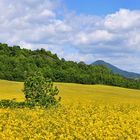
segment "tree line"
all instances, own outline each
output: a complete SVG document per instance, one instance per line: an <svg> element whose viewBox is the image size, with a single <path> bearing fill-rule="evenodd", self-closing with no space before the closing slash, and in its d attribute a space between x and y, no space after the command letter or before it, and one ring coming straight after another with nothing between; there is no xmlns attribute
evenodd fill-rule
<svg viewBox="0 0 140 140"><path fill-rule="evenodd" d="M55 82L67 82L71 83L90 84L103 84L117 86L129 88L140 89L140 80L129 79L121 76L117 74L113 74L111 70L104 66L98 66L88 65L83 62L79 62L67 61L63 58L62 59L58 58L57 54L53 54L49 51L47 51L44 49L31 50L25 49L21 49L20 46L9 46L5 44L0 43L0 79L10 80L17 81L23 81L27 78L26 77L30 75L36 71L39 71L44 74L42 75L46 78L50 78Z"/></svg>

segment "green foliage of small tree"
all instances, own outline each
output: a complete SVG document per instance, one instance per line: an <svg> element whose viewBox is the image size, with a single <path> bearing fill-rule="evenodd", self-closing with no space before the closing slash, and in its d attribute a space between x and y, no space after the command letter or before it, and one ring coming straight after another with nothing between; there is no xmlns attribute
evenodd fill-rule
<svg viewBox="0 0 140 140"><path fill-rule="evenodd" d="M57 87L52 85L54 84L53 83L51 79L48 79L44 77L42 73L39 72L35 72L34 74L26 79L24 83L24 92L27 104L34 106L40 106L47 107L51 105L56 105L60 100L60 96L59 99L55 99L57 98L54 96L58 95L59 91Z"/></svg>
<svg viewBox="0 0 140 140"><path fill-rule="evenodd" d="M36 106L45 107L45 108L49 107L53 105L58 105L61 99L61 97L57 98L56 99L56 95L58 95L59 91L57 87L53 85L53 84L52 80L44 77L42 73L39 72L35 72L32 76L30 76L25 80L24 85L24 92L26 101L24 102L16 102L16 100L15 99L11 100L0 100L0 108L20 108L27 107L31 108Z"/></svg>

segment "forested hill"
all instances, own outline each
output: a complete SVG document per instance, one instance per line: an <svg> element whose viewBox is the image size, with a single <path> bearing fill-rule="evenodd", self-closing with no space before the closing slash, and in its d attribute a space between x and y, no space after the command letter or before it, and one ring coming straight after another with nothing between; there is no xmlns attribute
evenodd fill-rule
<svg viewBox="0 0 140 140"><path fill-rule="evenodd" d="M102 60L97 60L99 61L95 61L95 62L91 64L94 65L102 65L107 67L107 68L111 69L113 73L121 75L127 78L131 78L135 79L140 78L140 74L139 74L132 72L125 71L120 69L115 66L113 66L113 65Z"/></svg>
<svg viewBox="0 0 140 140"><path fill-rule="evenodd" d="M99 66L87 65L83 62L79 62L79 63L71 61L67 61L64 59L59 59L56 54L52 54L50 51L46 51L43 49L38 50L34 50L34 51L26 49L22 49L18 46L9 47L7 44L1 44L0 42L0 79L12 80L17 81L24 81L24 80L26 76L31 74L35 71L39 70L43 73L45 77L50 77L53 81L62 82L80 83L85 84L103 84L110 85L140 89L140 81L137 80L127 79L119 75L115 74L112 73L107 67L103 66Z"/></svg>

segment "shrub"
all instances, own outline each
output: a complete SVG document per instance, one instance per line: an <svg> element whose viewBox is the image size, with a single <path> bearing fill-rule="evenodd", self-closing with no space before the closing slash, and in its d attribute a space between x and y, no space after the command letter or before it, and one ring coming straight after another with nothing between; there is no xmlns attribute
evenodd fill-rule
<svg viewBox="0 0 140 140"><path fill-rule="evenodd" d="M15 106L15 102L12 100L7 100L9 99L5 100L1 100L0 103L0 107L10 107L8 106L14 107Z"/></svg>
<svg viewBox="0 0 140 140"><path fill-rule="evenodd" d="M33 106L40 106L47 107L51 105L56 105L59 101L60 98L57 100L55 96L58 95L59 91L57 87L52 85L54 84L53 83L51 79L48 79L44 77L42 73L38 72L35 73L31 76L26 79L24 83L24 90L23 90L25 95L26 101L27 104L31 104Z"/></svg>
<svg viewBox="0 0 140 140"><path fill-rule="evenodd" d="M44 78L42 74L40 72L36 72L31 76L26 79L24 83L24 92L26 101L24 102L16 102L15 99L11 100L1 100L0 103L0 107L3 108L20 108L27 107L31 108L37 106L45 107L45 108L53 105L57 105L59 102L61 98L59 97L57 100L55 96L58 95L59 91L57 87L52 85L54 84L53 83L51 79Z"/></svg>
<svg viewBox="0 0 140 140"><path fill-rule="evenodd" d="M25 107L25 102L16 102L15 99L11 100L7 99L2 99L4 100L0 100L0 108L21 108Z"/></svg>

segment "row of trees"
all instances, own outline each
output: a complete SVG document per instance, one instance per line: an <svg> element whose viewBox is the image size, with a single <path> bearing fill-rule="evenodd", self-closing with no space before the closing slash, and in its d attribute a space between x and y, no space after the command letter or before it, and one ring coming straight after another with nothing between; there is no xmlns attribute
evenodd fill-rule
<svg viewBox="0 0 140 140"><path fill-rule="evenodd" d="M59 59L56 54L53 54L49 51L45 51L44 49L36 50L21 49L20 46L16 46L10 47L6 44L0 44L0 79L13 80L20 81L24 81L27 76L39 70L44 76L49 78L56 82L69 82L73 83L90 84L104 84L117 86L124 87L140 89L140 81L138 80L127 79L119 75L115 74L114 74L107 68L103 66L97 66L87 65L83 62L79 62L79 63L71 61L67 61L63 58L64 59Z"/></svg>

